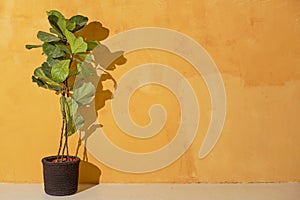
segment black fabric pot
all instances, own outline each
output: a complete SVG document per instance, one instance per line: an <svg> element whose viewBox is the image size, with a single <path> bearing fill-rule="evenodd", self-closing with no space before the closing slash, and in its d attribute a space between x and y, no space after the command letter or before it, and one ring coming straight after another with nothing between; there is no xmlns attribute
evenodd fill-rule
<svg viewBox="0 0 300 200"><path fill-rule="evenodd" d="M60 162L50 162L58 158L55 156L50 156L42 159L43 168L44 184L44 190L47 194L57 196L62 196L75 194L77 191L78 186L78 182L79 166L80 160L79 158L74 156L70 156L70 158L76 159L72 161Z"/></svg>

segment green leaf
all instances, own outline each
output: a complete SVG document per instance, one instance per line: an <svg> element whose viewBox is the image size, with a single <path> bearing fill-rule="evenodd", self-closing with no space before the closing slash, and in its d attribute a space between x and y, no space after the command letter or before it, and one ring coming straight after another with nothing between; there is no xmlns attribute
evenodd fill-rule
<svg viewBox="0 0 300 200"><path fill-rule="evenodd" d="M42 67L37 67L39 68L36 68L34 72L34 76L35 76L44 81L49 81L49 82L52 80L47 77L42 69Z"/></svg>
<svg viewBox="0 0 300 200"><path fill-rule="evenodd" d="M65 52L58 46L54 44L45 42L42 46L43 48L43 52L49 57L56 58L61 57L65 55Z"/></svg>
<svg viewBox="0 0 300 200"><path fill-rule="evenodd" d="M91 54L88 54L85 58L85 62L90 63L93 61L93 58Z"/></svg>
<svg viewBox="0 0 300 200"><path fill-rule="evenodd" d="M71 52L75 54L78 53L86 52L87 50L87 43L84 42L82 37L76 38L76 36L72 33L68 31L66 31L65 34L66 37L68 42L69 43L71 48Z"/></svg>
<svg viewBox="0 0 300 200"><path fill-rule="evenodd" d="M87 45L88 45L87 50L91 51L92 50L97 47L100 43L96 40L88 40L90 41L86 41Z"/></svg>
<svg viewBox="0 0 300 200"><path fill-rule="evenodd" d="M47 89L49 88L46 87L46 83L43 81L39 79L34 76L32 76L32 82L38 83L36 84L40 87L43 87Z"/></svg>
<svg viewBox="0 0 300 200"><path fill-rule="evenodd" d="M31 50L29 49L35 48L39 48L43 46L41 45L27 45L29 44L25 45L25 48Z"/></svg>
<svg viewBox="0 0 300 200"><path fill-rule="evenodd" d="M76 23L73 21L68 20L66 26L66 28L70 31L74 30L76 27Z"/></svg>
<svg viewBox="0 0 300 200"><path fill-rule="evenodd" d="M84 118L80 115L76 115L74 120L76 129L77 130L83 127L84 123Z"/></svg>
<svg viewBox="0 0 300 200"><path fill-rule="evenodd" d="M48 57L47 60L48 65L51 67L58 62L60 61L57 59L51 58L53 57Z"/></svg>
<svg viewBox="0 0 300 200"><path fill-rule="evenodd" d="M61 31L59 31L53 28L51 28L48 30L52 33L56 34L58 37L63 38L64 38L63 33L62 35Z"/></svg>
<svg viewBox="0 0 300 200"><path fill-rule="evenodd" d="M40 80L41 79L34 77L36 76L32 76L32 81L36 83L38 83L36 84L40 87L44 87L42 88L53 90L57 92L62 92L63 90L63 88L59 85L60 86L52 85L44 81Z"/></svg>
<svg viewBox="0 0 300 200"><path fill-rule="evenodd" d="M48 18L48 20L53 29L51 29L49 30L53 33L57 33L56 34L63 37L63 34L59 27L57 23L58 23L59 19L57 16L53 15L49 15Z"/></svg>
<svg viewBox="0 0 300 200"><path fill-rule="evenodd" d="M49 68L50 68L48 64L44 62L42 66L37 68L34 72L34 76L32 76L32 81L37 83L38 86L41 87L52 90L59 92L60 92L64 89L63 88L59 83L57 83L51 79L51 75L49 72Z"/></svg>
<svg viewBox="0 0 300 200"><path fill-rule="evenodd" d="M89 103L93 100L94 96L96 90L93 84L89 82L87 84L86 82L77 87L76 87L73 93L73 98L78 104L79 105L84 105Z"/></svg>
<svg viewBox="0 0 300 200"><path fill-rule="evenodd" d="M72 32L76 32L84 28L86 25L88 21L88 18L81 15L77 15L72 17L71 16L70 21L74 21L76 25L75 29L72 30Z"/></svg>
<svg viewBox="0 0 300 200"><path fill-rule="evenodd" d="M76 54L77 53L86 52L87 50L87 45L84 41L82 37L78 37L80 38L76 38L72 44L70 43L72 53Z"/></svg>
<svg viewBox="0 0 300 200"><path fill-rule="evenodd" d="M65 97L61 96L60 97L59 101L60 103L60 109L63 117L64 115L64 103L65 105L64 101L66 100L62 99Z"/></svg>
<svg viewBox="0 0 300 200"><path fill-rule="evenodd" d="M63 51L68 54L71 54L71 51L65 44L61 43L56 43L58 44L54 44L61 49Z"/></svg>
<svg viewBox="0 0 300 200"><path fill-rule="evenodd" d="M65 32L68 31L67 28L67 21L64 19L58 19L57 24L60 30L63 34L64 36L65 34Z"/></svg>
<svg viewBox="0 0 300 200"><path fill-rule="evenodd" d="M52 66L51 72L52 78L55 82L62 83L68 77L69 73L69 68L70 60L62 60Z"/></svg>
<svg viewBox="0 0 300 200"><path fill-rule="evenodd" d="M83 126L84 122L84 120L82 116L76 114L78 107L78 105L75 100L70 97L61 97L60 99L60 103L62 112L63 112L63 108L66 114L66 118L67 124L66 122L67 128L67 133L65 133L69 136L76 132L77 130Z"/></svg>
<svg viewBox="0 0 300 200"><path fill-rule="evenodd" d="M44 62L41 67L41 68L46 76L51 79L52 79L51 70L51 69L50 65L46 62Z"/></svg>
<svg viewBox="0 0 300 200"><path fill-rule="evenodd" d="M56 10L49 10L51 11L47 11L47 15L50 16L52 15L62 19L66 18L58 11Z"/></svg>
<svg viewBox="0 0 300 200"><path fill-rule="evenodd" d="M73 117L74 113L72 107L72 99L70 97L66 97L62 96L60 98L60 105L62 114L66 117L66 130L65 135L70 135L76 131L75 127L73 121L74 123Z"/></svg>
<svg viewBox="0 0 300 200"><path fill-rule="evenodd" d="M37 68L36 68L34 72L34 76L41 80L42 81L49 84L54 86L61 87L59 83L56 82L49 77L49 75L47 75L47 70L46 72L45 67L39 67Z"/></svg>
<svg viewBox="0 0 300 200"><path fill-rule="evenodd" d="M80 65L81 64L77 65L77 66L79 73L77 76L77 78L82 79L84 79L94 74L96 74L96 70L90 65L88 65L84 63L83 63Z"/></svg>
<svg viewBox="0 0 300 200"><path fill-rule="evenodd" d="M40 31L39 31L37 35L37 38L44 42L55 42L60 41L60 38L56 37L56 36L46 32Z"/></svg>
<svg viewBox="0 0 300 200"><path fill-rule="evenodd" d="M70 115L71 116L75 115L77 111L78 107L78 105L76 101L72 98L70 97L66 97L66 102L67 110Z"/></svg>

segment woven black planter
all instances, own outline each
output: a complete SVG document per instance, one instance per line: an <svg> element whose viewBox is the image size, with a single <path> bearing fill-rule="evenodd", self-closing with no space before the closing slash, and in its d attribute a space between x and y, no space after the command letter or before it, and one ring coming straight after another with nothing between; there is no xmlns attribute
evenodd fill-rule
<svg viewBox="0 0 300 200"><path fill-rule="evenodd" d="M51 162L51 161L56 159L56 156L50 156L42 159L43 168L44 184L44 189L47 194L57 196L63 196L75 194L77 191L78 186L78 182L79 166L80 160L79 158L74 156L70 156L70 158L76 159L72 161L60 162Z"/></svg>

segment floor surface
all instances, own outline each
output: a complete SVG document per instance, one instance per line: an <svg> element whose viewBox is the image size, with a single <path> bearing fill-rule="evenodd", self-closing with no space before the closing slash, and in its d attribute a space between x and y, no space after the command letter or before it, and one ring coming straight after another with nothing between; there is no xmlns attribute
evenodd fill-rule
<svg viewBox="0 0 300 200"><path fill-rule="evenodd" d="M300 200L300 183L252 184L110 184L88 185L79 185L79 192L74 195L66 197L54 197L47 195L44 193L42 184L8 184L0 183L0 200L39 200L62 199L68 199L77 200L81 199L94 200L161 200L231 200Z"/></svg>

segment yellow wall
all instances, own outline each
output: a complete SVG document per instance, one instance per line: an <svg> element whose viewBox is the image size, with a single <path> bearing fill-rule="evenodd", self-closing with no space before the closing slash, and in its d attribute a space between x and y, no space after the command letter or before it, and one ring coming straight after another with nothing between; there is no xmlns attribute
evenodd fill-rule
<svg viewBox="0 0 300 200"><path fill-rule="evenodd" d="M171 54L152 50L134 52L126 55L127 62L113 73L116 78L136 65L151 62L159 62L172 66L184 74L198 92L199 103L203 117L195 141L186 153L172 165L155 172L143 174L133 174L116 171L100 163L88 152L89 163L82 167L87 173L81 175L81 181L98 181L94 178L101 172L101 182L131 183L139 182L263 182L300 181L300 144L299 124L300 102L300 0L280 1L246 1L152 0L130 0L68 1L6 0L0 2L0 57L1 63L0 94L0 126L1 130L0 151L0 182L42 182L41 157L48 155L55 154L57 150L61 120L59 110L58 97L50 92L36 87L31 81L31 73L44 59L39 50L29 52L24 48L24 44L37 42L36 31L48 29L45 11L58 8L67 17L77 14L88 15L91 21L98 21L110 30L110 36L133 28L150 26L167 28L179 31L193 38L207 50L217 65L223 78L227 97L227 116L221 137L214 149L205 159L198 160L198 152L208 127L210 106L207 93L202 78L196 75L194 69L183 60ZM180 113L177 102L170 92L156 86L148 86L137 91L132 98L130 108L137 123L144 124L148 122L147 111L151 104L161 100L150 97L159 95L163 97L160 103L165 104L167 112L171 113L162 133L167 132L171 136L176 129ZM128 150L143 152L154 150L168 141L168 137L160 136L144 143L127 138L115 125L111 117L110 107L108 103L99 113L102 117L98 120L104 125L103 129L116 144ZM71 152L75 152L77 136L71 139ZM84 154L81 146L79 156Z"/></svg>

